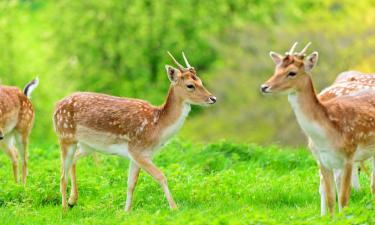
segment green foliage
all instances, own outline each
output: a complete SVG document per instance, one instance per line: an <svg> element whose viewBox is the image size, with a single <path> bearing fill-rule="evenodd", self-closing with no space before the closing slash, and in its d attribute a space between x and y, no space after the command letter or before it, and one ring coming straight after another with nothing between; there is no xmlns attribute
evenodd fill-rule
<svg viewBox="0 0 375 225"><path fill-rule="evenodd" d="M44 148L32 147L30 153L30 174L26 187L14 183L9 160L4 154L0 154L0 217L3 224L175 224L345 224L370 224L375 222L373 201L370 191L369 177L361 174L362 191L352 193L350 205L343 214L337 214L334 219L319 216L319 195L318 190L319 180L318 169L310 153L305 150L281 149L274 147L267 148L254 145L236 144L224 141L207 145L197 145L176 140L166 146L155 159L155 163L165 172L168 182L179 208L176 212L169 211L166 199L159 185L148 175L142 172L135 191L134 208L130 215L123 212L126 195L126 186L128 161L120 158L100 155L98 166L91 157L83 158L77 165L79 196L78 204L66 214L62 214L59 187L60 164L58 146L52 146Z"/></svg>
<svg viewBox="0 0 375 225"><path fill-rule="evenodd" d="M93 91L116 95L143 98L157 105L163 102L169 83L165 75L164 65L172 63L165 52L169 50L181 61L180 51L184 51L210 91L218 96L218 103L210 109L194 109L191 117L183 131L183 136L202 141L216 140L224 137L232 140L282 144L304 144L305 140L292 115L285 98L262 98L258 92L259 86L271 75L274 66L267 54L270 50L285 52L296 39L301 43L313 42L312 48L320 52L320 60L313 74L317 89L328 86L341 71L355 69L365 72L374 72L374 53L375 39L372 34L375 23L375 5L373 1L301 0L292 1L272 0L267 1L223 0L202 1L194 0L127 1L119 0L75 1L71 0L53 1L32 0L28 1L0 1L0 78L2 83L22 87L35 76L40 75L40 86L32 96L37 113L36 124L31 137L51 144L56 141L51 124L51 119L54 105L59 99L76 91Z"/></svg>

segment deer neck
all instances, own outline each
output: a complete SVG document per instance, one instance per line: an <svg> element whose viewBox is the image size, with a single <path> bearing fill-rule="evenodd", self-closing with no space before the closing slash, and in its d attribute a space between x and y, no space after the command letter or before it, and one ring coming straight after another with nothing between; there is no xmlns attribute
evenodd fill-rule
<svg viewBox="0 0 375 225"><path fill-rule="evenodd" d="M191 108L190 104L185 101L179 96L177 94L174 86L171 85L168 94L167 98L165 102L161 107L160 111L159 124L161 132L162 139L168 139L176 133L183 124Z"/></svg>
<svg viewBox="0 0 375 225"><path fill-rule="evenodd" d="M318 99L310 76L306 76L306 79L302 81L303 83L300 89L298 89L294 92L288 95L288 99L291 105L296 116L298 122L300 126L303 130L307 136L309 136L316 145L326 145L329 138L328 135L332 134L335 130L334 126L327 115L327 111L325 107Z"/></svg>

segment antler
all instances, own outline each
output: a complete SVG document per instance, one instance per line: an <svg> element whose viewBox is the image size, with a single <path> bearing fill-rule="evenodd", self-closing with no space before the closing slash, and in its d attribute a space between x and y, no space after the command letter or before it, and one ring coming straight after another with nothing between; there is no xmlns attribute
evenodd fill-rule
<svg viewBox="0 0 375 225"><path fill-rule="evenodd" d="M289 52L286 53L289 55L293 55L293 53L295 49L296 45L297 47L298 42L295 42L289 51Z"/></svg>
<svg viewBox="0 0 375 225"><path fill-rule="evenodd" d="M311 44L311 42L308 42L306 46L304 47L302 51L298 53L298 55L303 56L304 56L308 48Z"/></svg>
<svg viewBox="0 0 375 225"><path fill-rule="evenodd" d="M188 61L183 51L182 53L186 66L188 67L186 68L191 68L191 66Z"/></svg>
<svg viewBox="0 0 375 225"><path fill-rule="evenodd" d="M174 58L172 54L168 51L169 52L167 52L177 66L178 66L179 70L182 70L180 71L184 70L184 67Z"/></svg>

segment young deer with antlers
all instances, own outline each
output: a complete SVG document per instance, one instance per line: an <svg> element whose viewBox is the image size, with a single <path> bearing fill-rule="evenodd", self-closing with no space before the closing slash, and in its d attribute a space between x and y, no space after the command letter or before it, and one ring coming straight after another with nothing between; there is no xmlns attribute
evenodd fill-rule
<svg viewBox="0 0 375 225"><path fill-rule="evenodd" d="M13 171L15 182L18 183L18 149L22 162L22 183L26 184L28 157L28 140L33 125L34 117L34 110L30 98L32 91L38 86L38 80L36 79L28 83L22 92L19 88L8 86L0 86L0 147L11 159L13 166Z"/></svg>
<svg viewBox="0 0 375 225"><path fill-rule="evenodd" d="M295 43L291 49L285 56L272 52L270 54L276 65L275 73L266 83L261 86L261 92L269 94L274 93L287 92L289 101L295 113L298 123L309 138L309 146L311 150L318 162L323 183L323 188L330 214L333 215L335 202L334 175L334 169L342 170L341 179L341 184L339 190L339 211L348 204L353 166L354 162L359 162L375 156L375 91L370 89L366 90L357 91L350 94L345 93L346 88L334 93L334 89L319 96L316 95L310 74L318 59L318 53L314 52L306 58L305 53L309 44L300 53L293 53L297 43ZM338 96L329 97L325 100L324 96L333 93ZM372 192L375 193L374 181L372 184ZM322 211L323 216L326 213Z"/></svg>
<svg viewBox="0 0 375 225"><path fill-rule="evenodd" d="M125 211L131 211L133 193L138 177L141 168L152 176L161 186L165 194L171 209L177 208L169 190L166 178L160 170L155 166L151 160L153 154L168 140L177 132L182 125L190 110L190 104L203 105L208 105L216 103L216 97L206 90L196 73L195 69L191 67L183 52L183 57L187 66L187 69L177 62L172 55L168 53L178 68L166 65L167 74L171 83L165 103L161 107L154 106L142 100L116 97L102 94L90 93L77 93L65 98L57 104L54 115L54 125L60 142L62 163L61 178L62 207L66 209L67 205L66 194L68 174L71 168L71 193L68 203L73 206L78 198L78 193L76 177L76 163L78 159L95 151L130 158L130 167L128 177L127 197L125 207Z"/></svg>

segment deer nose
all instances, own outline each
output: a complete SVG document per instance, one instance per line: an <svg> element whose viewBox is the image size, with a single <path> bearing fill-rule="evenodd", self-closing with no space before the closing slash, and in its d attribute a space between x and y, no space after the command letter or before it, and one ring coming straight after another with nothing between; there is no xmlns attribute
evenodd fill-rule
<svg viewBox="0 0 375 225"><path fill-rule="evenodd" d="M269 86L265 84L262 84L260 88L260 91L263 93L267 93L268 91Z"/></svg>
<svg viewBox="0 0 375 225"><path fill-rule="evenodd" d="M214 104L217 100L215 96L213 96L209 97L209 98L211 102L210 104Z"/></svg>

